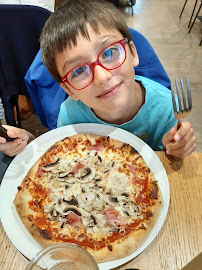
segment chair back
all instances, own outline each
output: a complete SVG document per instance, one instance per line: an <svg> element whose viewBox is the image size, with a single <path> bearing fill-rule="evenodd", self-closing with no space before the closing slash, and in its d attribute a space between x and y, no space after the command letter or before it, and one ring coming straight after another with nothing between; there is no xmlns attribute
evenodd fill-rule
<svg viewBox="0 0 202 270"><path fill-rule="evenodd" d="M0 7L0 81L0 95L2 99L5 111L6 120L9 125L16 125L13 112L13 107L17 105L17 95L23 95L30 97L25 84L24 77L35 57L40 47L39 40L40 34L45 22L51 14L51 12L41 7L28 5L2 5Z"/></svg>

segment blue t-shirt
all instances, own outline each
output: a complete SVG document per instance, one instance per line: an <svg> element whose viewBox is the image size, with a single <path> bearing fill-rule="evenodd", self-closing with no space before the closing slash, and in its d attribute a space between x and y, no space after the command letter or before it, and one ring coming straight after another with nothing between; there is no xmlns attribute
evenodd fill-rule
<svg viewBox="0 0 202 270"><path fill-rule="evenodd" d="M107 123L99 119L94 113L91 108L87 106L79 100L75 101L69 96L66 101L63 102L61 106L60 111L58 118L57 127L73 124L84 123L97 123L115 126L126 130L142 139L145 142L154 150L162 150L162 137L178 122L174 117L171 95L171 91L160 84L144 77L139 76L135 76L135 80L141 82L143 87L145 88L145 102L135 117L131 120L127 122L120 125L112 124Z"/></svg>

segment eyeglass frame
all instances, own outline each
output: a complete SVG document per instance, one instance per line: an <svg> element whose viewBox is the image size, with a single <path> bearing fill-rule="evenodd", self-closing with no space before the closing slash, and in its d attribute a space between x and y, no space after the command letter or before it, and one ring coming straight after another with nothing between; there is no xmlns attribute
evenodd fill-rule
<svg viewBox="0 0 202 270"><path fill-rule="evenodd" d="M106 70L113 70L119 67L125 62L126 58L126 51L125 44L128 43L128 40L129 39L125 38L111 44L105 48L99 53L96 61L90 64L85 64L79 65L73 68L61 78L61 81L64 82L68 83L72 88L79 91L84 89L90 85L94 79L94 70L95 66L99 65L100 66ZM121 44L121 45L123 48L125 53L125 57L122 63L115 67L116 68L109 69L107 68L102 65L99 59L99 57L103 51L117 43ZM81 88L78 89L71 85L67 79L68 74L74 70L75 69L81 66L85 66L84 65L90 66L89 67L92 73L92 79L85 87Z"/></svg>

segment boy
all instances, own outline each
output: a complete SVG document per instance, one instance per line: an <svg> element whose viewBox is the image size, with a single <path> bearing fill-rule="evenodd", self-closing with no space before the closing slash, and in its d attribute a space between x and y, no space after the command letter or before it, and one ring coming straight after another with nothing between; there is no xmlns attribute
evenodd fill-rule
<svg viewBox="0 0 202 270"><path fill-rule="evenodd" d="M58 121L58 127L78 123L100 123L108 125L113 125L126 130L140 137L155 150L160 150L164 147L169 155L180 157L186 156L193 152L196 146L196 141L193 130L189 122L184 122L177 132L176 121L173 112L170 90L151 80L138 76L134 79L134 67L139 64L138 56L127 26L124 20L115 7L106 1L95 1L69 0L52 14L44 26L41 37L41 51L43 60L50 73L70 97L61 105ZM18 145L14 154L19 153L25 146L30 136L26 131L6 126L9 137L19 137L15 141L5 143L5 139L0 139L0 150L8 155L13 155L14 144Z"/></svg>

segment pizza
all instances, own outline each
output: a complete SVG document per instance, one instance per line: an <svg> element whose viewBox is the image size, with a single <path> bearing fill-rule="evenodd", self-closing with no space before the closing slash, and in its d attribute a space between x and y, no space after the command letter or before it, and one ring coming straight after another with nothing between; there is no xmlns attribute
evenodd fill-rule
<svg viewBox="0 0 202 270"><path fill-rule="evenodd" d="M50 147L39 159L29 171L19 187L14 202L15 207L20 218L28 231L40 246L44 247L59 242L69 242L77 244L89 251L96 261L100 262L122 258L132 253L144 242L155 223L163 203L159 185L152 172L138 152L132 147L125 143L106 136L91 134L76 134L59 141Z"/></svg>

